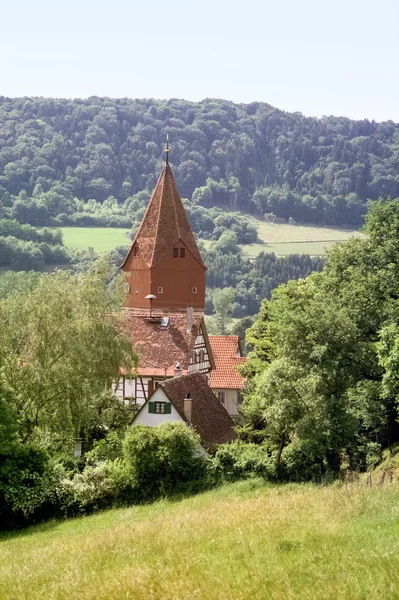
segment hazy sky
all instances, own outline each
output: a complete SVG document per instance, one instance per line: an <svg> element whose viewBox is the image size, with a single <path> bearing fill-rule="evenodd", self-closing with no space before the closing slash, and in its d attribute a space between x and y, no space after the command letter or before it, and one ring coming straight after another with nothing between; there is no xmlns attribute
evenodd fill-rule
<svg viewBox="0 0 399 600"><path fill-rule="evenodd" d="M214 97L241 102L263 101L286 110L317 116L334 114L357 118L399 121L399 0L242 0L238 2L222 0L153 0L139 3L135 0L68 0L5 0L1 4L2 33L0 40L0 96L21 96L86 97L92 95L123 97L181 98L192 100Z"/></svg>

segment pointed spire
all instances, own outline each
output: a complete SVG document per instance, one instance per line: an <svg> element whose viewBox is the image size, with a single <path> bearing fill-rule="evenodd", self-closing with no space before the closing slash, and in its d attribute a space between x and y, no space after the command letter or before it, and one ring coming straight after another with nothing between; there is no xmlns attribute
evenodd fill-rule
<svg viewBox="0 0 399 600"><path fill-rule="evenodd" d="M204 269L206 268L203 262L198 248L173 176L170 166L166 164L161 173L145 213L130 250L126 257L122 267L126 264L134 246L138 245L140 249L140 254L147 266L151 268L160 262L165 256L179 241L183 242L187 249Z"/></svg>
<svg viewBox="0 0 399 600"><path fill-rule="evenodd" d="M166 149L164 150L165 154L165 163L167 167L169 164L169 154L170 150L169 150L168 133L166 136Z"/></svg>

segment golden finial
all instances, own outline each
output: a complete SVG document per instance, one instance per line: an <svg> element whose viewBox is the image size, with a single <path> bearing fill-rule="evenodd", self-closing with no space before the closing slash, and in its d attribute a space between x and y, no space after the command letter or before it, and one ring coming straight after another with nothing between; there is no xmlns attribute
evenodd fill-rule
<svg viewBox="0 0 399 600"><path fill-rule="evenodd" d="M170 164L169 163L169 151L170 153L168 139L168 133L166 136L166 148L164 152L165 152L165 157L166 165Z"/></svg>

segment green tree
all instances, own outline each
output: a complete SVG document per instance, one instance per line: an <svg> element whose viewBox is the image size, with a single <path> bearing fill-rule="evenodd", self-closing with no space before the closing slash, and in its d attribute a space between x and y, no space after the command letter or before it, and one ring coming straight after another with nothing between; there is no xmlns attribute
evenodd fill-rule
<svg viewBox="0 0 399 600"><path fill-rule="evenodd" d="M226 333L226 328L228 324L231 320L232 304L235 296L235 292L233 288L223 288L225 289L216 290L213 295L213 304L218 326L219 334L224 336Z"/></svg>
<svg viewBox="0 0 399 600"><path fill-rule="evenodd" d="M73 275L59 271L51 275L43 275L35 286L24 294L11 294L0 302L0 376L15 398L21 437L26 441L47 435L61 444L70 444L71 439L101 421L101 413L106 386L110 385L112 379L116 379L121 365L129 370L134 368L136 357L127 336L123 332L123 315L120 311L124 294L124 282L107 260L103 259L92 265L87 276Z"/></svg>

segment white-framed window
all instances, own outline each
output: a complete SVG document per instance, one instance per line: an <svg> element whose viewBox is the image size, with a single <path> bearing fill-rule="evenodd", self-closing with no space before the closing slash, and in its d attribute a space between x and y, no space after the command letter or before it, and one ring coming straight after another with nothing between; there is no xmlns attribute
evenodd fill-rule
<svg viewBox="0 0 399 600"><path fill-rule="evenodd" d="M162 294L163 292L163 287L158 287L158 294Z"/></svg>
<svg viewBox="0 0 399 600"><path fill-rule="evenodd" d="M193 287L192 289L192 293L195 294L197 294L197 287Z"/></svg>

